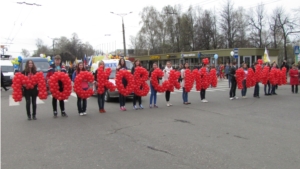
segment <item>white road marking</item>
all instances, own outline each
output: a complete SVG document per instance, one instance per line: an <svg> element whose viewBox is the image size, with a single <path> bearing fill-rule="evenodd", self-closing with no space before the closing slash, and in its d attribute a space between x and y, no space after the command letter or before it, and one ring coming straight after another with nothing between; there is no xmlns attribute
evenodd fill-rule
<svg viewBox="0 0 300 169"><path fill-rule="evenodd" d="M44 104L44 101L43 101L37 97L36 104Z"/></svg>

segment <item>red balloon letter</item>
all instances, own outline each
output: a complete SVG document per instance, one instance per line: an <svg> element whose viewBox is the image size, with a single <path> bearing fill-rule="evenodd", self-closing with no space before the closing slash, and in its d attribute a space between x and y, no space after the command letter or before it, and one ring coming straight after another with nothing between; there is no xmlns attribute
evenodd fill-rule
<svg viewBox="0 0 300 169"><path fill-rule="evenodd" d="M135 82L134 93L139 96L146 96L149 92L150 88L146 82L148 78L148 71L144 68L140 67L136 67L135 69L134 76Z"/></svg>

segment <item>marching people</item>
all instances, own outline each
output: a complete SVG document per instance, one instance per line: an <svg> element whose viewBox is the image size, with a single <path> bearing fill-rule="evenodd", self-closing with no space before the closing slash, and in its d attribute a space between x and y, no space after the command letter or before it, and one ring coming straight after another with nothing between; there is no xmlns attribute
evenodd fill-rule
<svg viewBox="0 0 300 169"><path fill-rule="evenodd" d="M235 60L234 62L233 60L232 65L230 69L230 79L231 83L230 94L229 93L230 97L230 100L238 99L238 97L236 97L236 91L237 85L236 76L236 72L237 68Z"/></svg>
<svg viewBox="0 0 300 169"><path fill-rule="evenodd" d="M289 74L290 78L290 80L291 90L294 95L294 93L296 94L298 93L299 77L299 73L296 65L294 63L291 70L290 68Z"/></svg>
<svg viewBox="0 0 300 169"><path fill-rule="evenodd" d="M151 76L153 71L158 68L157 63L153 63L152 69L151 69L149 73L150 85L150 89L151 93L150 98L150 103L149 108L158 108L157 103L156 105L157 99L157 92L154 88L151 81ZM158 83L160 79L158 77L157 81L158 79ZM153 102L153 106L152 104Z"/></svg>
<svg viewBox="0 0 300 169"><path fill-rule="evenodd" d="M270 80L268 80L266 85L264 85L264 90L265 96L270 96L271 94L271 87ZM269 70L271 70L270 63L266 63L265 66L269 67Z"/></svg>
<svg viewBox="0 0 300 169"><path fill-rule="evenodd" d="M106 113L106 110L104 108L105 98L106 88L104 92L105 93L99 94L97 91L97 98L99 110L100 113ZM99 81L98 83L98 69L95 72L94 77L96 89L97 89ZM99 62L98 64L98 68L99 68L101 67L99 66L103 66L103 71L105 71L105 64L103 60Z"/></svg>
<svg viewBox="0 0 300 169"><path fill-rule="evenodd" d="M133 100L133 108L134 110L143 109L141 96L139 96L135 94L134 93ZM133 66L131 70L132 75L134 75L135 69L136 68L141 66L141 64L139 60L137 58L134 62ZM139 107L136 106L136 101L138 101L139 105Z"/></svg>
<svg viewBox="0 0 300 169"><path fill-rule="evenodd" d="M244 74L244 78L242 82L243 86L243 89L241 91L242 98L246 98L247 88L246 81L248 73L248 67L246 63L243 64Z"/></svg>
<svg viewBox="0 0 300 169"><path fill-rule="evenodd" d="M203 62L203 67L200 69L199 70L201 78L202 80L203 76L207 76L208 79L209 77L209 73L210 69L209 68L209 64L205 65ZM206 93L206 89L201 85L202 87L200 91L200 96L201 102L206 103L208 102L205 97ZM205 75L202 74L201 69L206 69Z"/></svg>
<svg viewBox="0 0 300 169"><path fill-rule="evenodd" d="M37 107L36 102L38 94L38 92L37 85L35 85L33 89L26 89L26 85L23 85L23 90L26 102L26 108L28 120L32 120L30 119L36 120L36 111ZM22 74L23 74L28 77L29 80L31 80L32 76L36 74L37 73L36 66L35 66L33 61L32 60L28 60L25 65L25 68L23 72L22 70ZM32 102L32 117L31 114L30 108Z"/></svg>
<svg viewBox="0 0 300 169"><path fill-rule="evenodd" d="M257 98L261 98L259 96L259 82L256 82L254 88L254 92L253 97ZM257 67L259 63L257 62L255 62L252 67L252 68L254 71L255 73L257 71L256 68Z"/></svg>
<svg viewBox="0 0 300 169"><path fill-rule="evenodd" d="M60 55L56 55L54 58L54 64L51 64L46 77L48 81L52 75L56 72L62 72L67 73L65 68L62 64L61 61L61 57ZM64 100L59 100L59 103L61 111L61 116L64 117L68 117L68 116L65 111ZM53 97L52 99L52 103L54 118L58 117L57 116L57 99ZM63 83L60 81L58 82L59 86L59 91L62 92L63 90Z"/></svg>
<svg viewBox="0 0 300 169"><path fill-rule="evenodd" d="M122 111L126 111L125 104L126 100L126 96L125 96L120 93L119 94L120 110ZM117 71L123 70L127 70L126 63L124 58L121 58L119 61L117 69ZM128 83L126 79L125 80L125 76L124 78L123 76L122 83L124 85L125 89Z"/></svg>
<svg viewBox="0 0 300 169"><path fill-rule="evenodd" d="M277 85L278 84L274 85L276 84L272 84L272 88L271 93L273 95L277 95L276 91ZM277 62L273 62L271 70L274 69L278 69L278 67L276 63Z"/></svg>
<svg viewBox="0 0 300 169"><path fill-rule="evenodd" d="M79 115L82 116L88 114L86 113L87 103L87 99L82 98L81 99L77 93L77 106ZM82 71L86 71L82 62L80 62L79 64L78 62L76 69L73 74L72 77L72 81L75 82L75 80L78 74L82 72ZM89 85L87 81L82 81L81 84L82 89L84 90L88 90L89 86Z"/></svg>
<svg viewBox="0 0 300 169"><path fill-rule="evenodd" d="M181 85L183 90L182 94L183 104L187 105L191 103L189 102L188 101L188 92L185 91L185 72L188 68L189 70L189 64L186 62L184 65L183 69L181 71L181 76L182 80Z"/></svg>
<svg viewBox="0 0 300 169"><path fill-rule="evenodd" d="M169 79L170 72L172 69L171 63L172 62L168 61L166 62L166 66L164 70L163 69L164 74L163 81L165 81ZM165 97L167 105L167 107L171 106L173 105L169 102L170 100L170 95L171 93L168 89L165 93Z"/></svg>

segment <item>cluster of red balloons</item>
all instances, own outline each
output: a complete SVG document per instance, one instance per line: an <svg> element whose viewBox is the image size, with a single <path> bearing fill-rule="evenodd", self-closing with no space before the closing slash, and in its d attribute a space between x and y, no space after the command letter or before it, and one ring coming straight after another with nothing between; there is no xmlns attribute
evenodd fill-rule
<svg viewBox="0 0 300 169"><path fill-rule="evenodd" d="M122 70L118 71L118 72L116 76L116 86L120 94L126 96L130 95L134 90L134 79L131 73L126 70ZM125 78L127 82L127 86L125 87L123 83L123 78Z"/></svg>
<svg viewBox="0 0 300 169"><path fill-rule="evenodd" d="M202 63L205 65L209 64L209 59L208 58L204 58L203 60L202 58Z"/></svg>
<svg viewBox="0 0 300 169"><path fill-rule="evenodd" d="M239 89L243 89L243 85L242 82L244 79L245 73L243 68L240 68L236 70L236 80L238 88Z"/></svg>
<svg viewBox="0 0 300 169"><path fill-rule="evenodd" d="M74 83L74 87L73 87L75 92L78 96L79 97L83 99L85 99L93 95L93 89L89 88L90 89L84 90L82 87L82 83L84 82L88 82L92 83L94 81L94 77L92 73L85 71L79 71L81 72L77 75L76 76Z"/></svg>
<svg viewBox="0 0 300 169"><path fill-rule="evenodd" d="M203 79L199 76L201 76L199 71L196 69L194 69L192 73L193 73L196 84L196 91L200 91L202 86L201 85L201 79Z"/></svg>
<svg viewBox="0 0 300 169"><path fill-rule="evenodd" d="M192 73L189 69L186 69L185 72L185 79L184 77L185 85L184 83L185 90L186 92L190 92L193 87L194 83L194 77Z"/></svg>
<svg viewBox="0 0 300 169"><path fill-rule="evenodd" d="M38 96L41 99L47 99L47 92L46 83L44 79L43 74L42 72L39 72L34 75L32 75L30 79L26 76L20 73L16 73L14 77L12 86L13 90L13 98L15 102L18 102L22 100L22 88L24 85L26 89L33 89L37 84L39 89Z"/></svg>
<svg viewBox="0 0 300 169"><path fill-rule="evenodd" d="M151 76L151 80L150 80L153 87L157 92L161 93L166 91L170 88L170 84L169 80L165 80L162 84L163 85L159 85L159 83L157 79L161 79L164 75L163 71L161 69L157 68L152 72Z"/></svg>
<svg viewBox="0 0 300 169"><path fill-rule="evenodd" d="M262 84L266 85L267 84L269 79L269 75L270 67L266 66L265 66L262 71L262 79L261 80Z"/></svg>
<svg viewBox="0 0 300 169"><path fill-rule="evenodd" d="M174 92L174 88L179 89L180 89L180 82L179 84L178 80L180 76L180 72L179 71L171 70L169 75L169 79L168 79L170 84L174 84L173 85L169 85L168 91L173 92Z"/></svg>
<svg viewBox="0 0 300 169"><path fill-rule="evenodd" d="M140 67L136 67L135 69L134 76L135 82L134 89L134 93L139 96L146 96L149 92L150 88L146 82L148 79L148 71L144 68Z"/></svg>
<svg viewBox="0 0 300 169"><path fill-rule="evenodd" d="M202 67L200 70L201 84L201 88L206 90L209 86L210 84L210 77L208 75L206 67Z"/></svg>
<svg viewBox="0 0 300 169"><path fill-rule="evenodd" d="M52 94L53 97L59 100L67 100L70 95L72 90L71 81L69 77L66 73L62 72L55 72L50 78L48 83L49 83L50 90ZM60 89L59 82L61 82L63 86L63 90L62 91L58 90Z"/></svg>
<svg viewBox="0 0 300 169"><path fill-rule="evenodd" d="M217 81L218 83L217 76L217 72L215 68L212 68L210 72L210 78L212 87L217 87Z"/></svg>
<svg viewBox="0 0 300 169"><path fill-rule="evenodd" d="M246 87L249 88L255 86L256 82L255 73L253 69L251 68L248 69L248 74L246 80Z"/></svg>
<svg viewBox="0 0 300 169"><path fill-rule="evenodd" d="M105 89L109 89L111 92L114 91L115 91L116 87L113 83L109 81L109 77L111 73L111 68L106 68L104 72L104 67L102 66L101 65L98 69L97 73L98 85L98 94L103 94L105 91Z"/></svg>

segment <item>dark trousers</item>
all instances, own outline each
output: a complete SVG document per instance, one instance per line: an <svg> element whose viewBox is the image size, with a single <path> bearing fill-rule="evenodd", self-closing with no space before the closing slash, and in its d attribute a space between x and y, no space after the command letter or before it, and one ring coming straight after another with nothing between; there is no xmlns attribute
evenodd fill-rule
<svg viewBox="0 0 300 169"><path fill-rule="evenodd" d="M81 113L86 112L87 103L87 99L80 98L77 94L77 103L78 113Z"/></svg>
<svg viewBox="0 0 300 169"><path fill-rule="evenodd" d="M134 105L135 107L137 100L140 106L142 103L141 96L135 95L137 94L134 94L133 99L133 107Z"/></svg>
<svg viewBox="0 0 300 169"><path fill-rule="evenodd" d="M202 100L206 99L205 98L206 90L205 89L201 89L200 94L201 101Z"/></svg>
<svg viewBox="0 0 300 169"><path fill-rule="evenodd" d="M52 100L53 111L57 112L57 99L53 97ZM61 112L64 112L65 110L64 104L64 100L59 100L59 103Z"/></svg>
<svg viewBox="0 0 300 169"><path fill-rule="evenodd" d="M124 95L119 94L119 98L120 106L121 107L125 106L126 98Z"/></svg>
<svg viewBox="0 0 300 169"><path fill-rule="evenodd" d="M32 102L32 115L33 117L36 116L36 109L37 107L36 102L37 96L37 92L30 90L26 90L28 91L24 91L26 102L26 106L27 116L30 117L31 117L31 115L30 108Z"/></svg>
<svg viewBox="0 0 300 169"><path fill-rule="evenodd" d="M104 109L105 95L105 91L103 94L99 94L97 95L98 97L98 102L99 110Z"/></svg>
<svg viewBox="0 0 300 169"><path fill-rule="evenodd" d="M242 96L246 96L247 91L246 80L244 79L242 83L243 85L243 89L241 91Z"/></svg>
<svg viewBox="0 0 300 169"><path fill-rule="evenodd" d="M236 95L236 93L237 83L235 79L232 79L231 82L230 94L230 98L237 96Z"/></svg>
<svg viewBox="0 0 300 169"><path fill-rule="evenodd" d="M170 94L171 92L167 90L165 93L165 98L168 103L170 99Z"/></svg>
<svg viewBox="0 0 300 169"><path fill-rule="evenodd" d="M291 85L292 89L292 93L298 93L298 85ZM294 89L295 89L295 90L294 91Z"/></svg>
<svg viewBox="0 0 300 169"><path fill-rule="evenodd" d="M276 87L278 85L272 85L272 87L271 94L275 94L276 92L275 93Z"/></svg>
<svg viewBox="0 0 300 169"><path fill-rule="evenodd" d="M265 86L264 84L264 93L267 94L271 94L271 86L269 80L268 82ZM267 89L268 87L268 91Z"/></svg>
<svg viewBox="0 0 300 169"><path fill-rule="evenodd" d="M259 83L256 83L254 89L254 97L259 96Z"/></svg>
<svg viewBox="0 0 300 169"><path fill-rule="evenodd" d="M7 88L5 87L3 79L1 79L1 87L5 90L7 90Z"/></svg>

